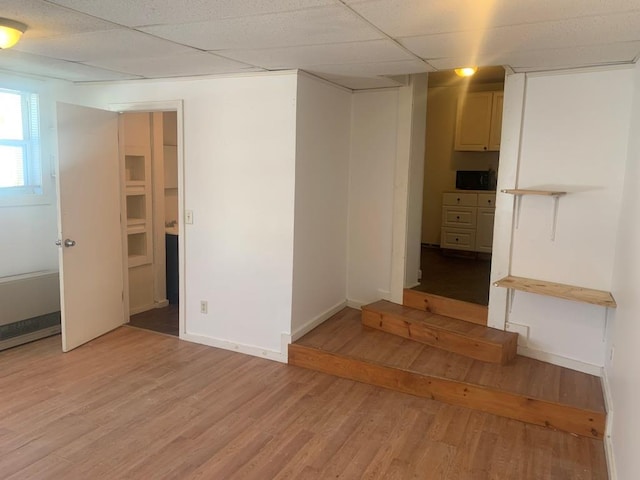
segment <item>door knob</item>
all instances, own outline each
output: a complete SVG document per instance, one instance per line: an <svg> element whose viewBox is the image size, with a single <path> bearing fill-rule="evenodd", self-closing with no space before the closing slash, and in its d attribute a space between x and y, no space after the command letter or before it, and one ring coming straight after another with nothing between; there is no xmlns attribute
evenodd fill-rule
<svg viewBox="0 0 640 480"><path fill-rule="evenodd" d="M64 246L67 248L72 247L76 245L76 242L73 240L67 238L64 242Z"/></svg>

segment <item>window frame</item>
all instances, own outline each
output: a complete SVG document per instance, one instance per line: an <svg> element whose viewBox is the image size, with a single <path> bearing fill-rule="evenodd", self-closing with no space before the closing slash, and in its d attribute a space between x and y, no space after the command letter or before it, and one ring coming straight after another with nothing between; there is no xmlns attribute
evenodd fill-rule
<svg viewBox="0 0 640 480"><path fill-rule="evenodd" d="M0 85L0 91L19 95L21 100L22 120L22 140L0 138L0 145L4 146L21 147L23 152L23 173L24 185L0 187L0 206L43 204L50 204L50 199L45 194L43 161L42 160L42 147L40 95L35 91L12 88L8 86Z"/></svg>

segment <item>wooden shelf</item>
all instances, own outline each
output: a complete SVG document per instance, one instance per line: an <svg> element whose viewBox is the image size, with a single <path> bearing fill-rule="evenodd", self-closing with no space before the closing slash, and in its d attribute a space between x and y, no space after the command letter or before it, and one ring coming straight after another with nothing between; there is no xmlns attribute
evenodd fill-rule
<svg viewBox="0 0 640 480"><path fill-rule="evenodd" d="M530 195L549 196L553 196L555 197L564 195L568 193L565 191L551 190L529 189L502 189L501 192L504 193L516 195Z"/></svg>
<svg viewBox="0 0 640 480"><path fill-rule="evenodd" d="M508 276L494 283L495 286L501 287L549 296L607 307L616 308L616 302L610 292L580 287L541 280L512 276Z"/></svg>

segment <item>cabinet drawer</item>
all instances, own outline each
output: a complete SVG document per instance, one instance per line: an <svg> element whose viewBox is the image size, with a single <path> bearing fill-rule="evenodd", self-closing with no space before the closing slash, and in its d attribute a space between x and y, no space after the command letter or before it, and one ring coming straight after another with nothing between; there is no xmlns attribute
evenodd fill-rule
<svg viewBox="0 0 640 480"><path fill-rule="evenodd" d="M478 201L477 205L480 207L488 207L495 208L495 205L496 195L492 193L490 194L481 193L479 194L478 195Z"/></svg>
<svg viewBox="0 0 640 480"><path fill-rule="evenodd" d="M442 216L442 226L474 228L476 225L476 207L455 206L444 206Z"/></svg>
<svg viewBox="0 0 640 480"><path fill-rule="evenodd" d="M443 193L443 205L458 206L477 206L477 199L478 195L475 193L456 193L451 192L447 193Z"/></svg>
<svg viewBox="0 0 640 480"><path fill-rule="evenodd" d="M469 250L473 251L475 246L475 230L470 230L450 228L441 228L441 248L445 248L463 250Z"/></svg>

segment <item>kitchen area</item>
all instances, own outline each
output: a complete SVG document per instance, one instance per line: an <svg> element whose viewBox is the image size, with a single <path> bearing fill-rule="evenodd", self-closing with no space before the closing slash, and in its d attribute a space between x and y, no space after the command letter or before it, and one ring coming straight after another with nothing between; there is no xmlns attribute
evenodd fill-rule
<svg viewBox="0 0 640 480"><path fill-rule="evenodd" d="M503 67L484 67L471 77L461 78L452 71L429 74L427 110L422 230L421 282L415 289L447 297L486 305L488 301L489 281L495 207L496 183L499 160L500 138L502 119L504 72Z"/></svg>

